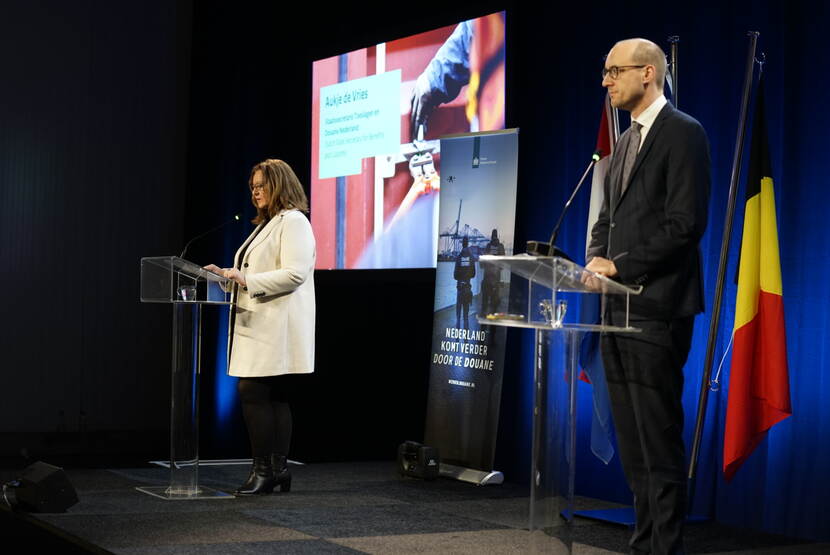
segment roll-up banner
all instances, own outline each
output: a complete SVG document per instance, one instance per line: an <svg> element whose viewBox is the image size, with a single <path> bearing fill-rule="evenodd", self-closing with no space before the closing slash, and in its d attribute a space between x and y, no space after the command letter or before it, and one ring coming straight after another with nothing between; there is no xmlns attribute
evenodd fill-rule
<svg viewBox="0 0 830 555"><path fill-rule="evenodd" d="M518 157L518 129L458 135L441 139L441 181L439 219L439 235L430 377L424 442L439 449L444 474L445 466L489 472L493 470L503 373L506 328L478 324L477 316L504 311L506 307L499 306L500 291L506 292L509 285L509 272L494 270L485 272L478 263L479 256L486 254L501 255L513 253Z"/></svg>

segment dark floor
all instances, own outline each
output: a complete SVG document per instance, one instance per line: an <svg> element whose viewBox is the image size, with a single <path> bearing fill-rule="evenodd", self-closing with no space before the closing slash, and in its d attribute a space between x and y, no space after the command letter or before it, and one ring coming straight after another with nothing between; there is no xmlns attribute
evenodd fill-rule
<svg viewBox="0 0 830 555"><path fill-rule="evenodd" d="M80 500L65 513L13 516L7 511L0 512L4 523L30 542L53 542L41 545L51 552L91 551L130 554L159 553L471 553L524 553L536 548L553 553L565 551L557 538L528 533L528 488L510 484L482 487L444 479L430 482L398 478L392 462L292 465L294 480L291 493L222 500L167 501L135 491L136 486L166 485L170 473L162 468L66 470ZM789 554L830 552L830 545L808 543L707 523L688 526L685 543L689 553L718 553ZM625 552L628 531L625 527L577 518L570 529L574 553L594 554ZM231 492L247 476L247 466L202 466L200 484ZM577 499L577 508L606 508L614 505L589 499ZM32 552L31 544L18 552Z"/></svg>

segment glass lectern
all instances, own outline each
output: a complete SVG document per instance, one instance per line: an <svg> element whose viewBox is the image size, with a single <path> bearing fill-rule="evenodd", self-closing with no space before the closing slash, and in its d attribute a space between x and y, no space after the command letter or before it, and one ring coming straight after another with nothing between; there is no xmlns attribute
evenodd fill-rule
<svg viewBox="0 0 830 555"><path fill-rule="evenodd" d="M630 288L587 270L561 257L511 256L481 256L479 262L482 267L495 266L503 273L502 283L510 282L500 290L499 312L479 315L480 324L535 329L534 356L535 360L530 511L531 551L542 552L570 553L575 471L576 421L576 382L578 375L580 340L585 333L594 332L634 333L639 331L628 323L629 296L638 294L640 288ZM610 295L618 295L625 312L624 326L608 326L604 319L605 303ZM589 302L597 307L591 315L586 308Z"/></svg>
<svg viewBox="0 0 830 555"><path fill-rule="evenodd" d="M203 305L231 305L230 282L224 277L204 269L196 264L175 256L141 258L141 302L173 304L170 457L170 486L138 487L139 491L167 499L206 499L233 498L229 494L198 485L199 453L198 445L199 431L199 385L201 342L201 311Z"/></svg>

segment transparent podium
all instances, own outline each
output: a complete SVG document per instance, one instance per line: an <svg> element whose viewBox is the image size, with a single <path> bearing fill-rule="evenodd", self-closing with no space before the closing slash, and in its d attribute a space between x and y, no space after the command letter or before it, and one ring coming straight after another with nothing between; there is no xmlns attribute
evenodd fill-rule
<svg viewBox="0 0 830 555"><path fill-rule="evenodd" d="M479 324L534 329L535 333L534 350L535 354L531 484L529 528L531 535L531 552L571 553L571 524L573 514L576 444L576 382L578 378L580 343L584 333L597 332L635 333L640 331L628 324L629 296L638 294L640 288L631 288L591 272L572 262L559 257L513 256L485 256L479 258L480 267L495 266L501 270L503 286L500 291L499 312L478 316ZM625 309L624 326L607 325L604 319L605 305L611 295L619 296L617 304ZM598 308L592 311L586 310L589 302Z"/></svg>
<svg viewBox="0 0 830 555"><path fill-rule="evenodd" d="M199 458L199 384L201 349L201 313L203 305L231 305L229 279L206 270L196 264L175 256L141 258L140 302L157 303L171 303L173 307L170 437L170 485L166 486L135 488L145 493L166 499L231 499L232 495L199 485L198 480Z"/></svg>

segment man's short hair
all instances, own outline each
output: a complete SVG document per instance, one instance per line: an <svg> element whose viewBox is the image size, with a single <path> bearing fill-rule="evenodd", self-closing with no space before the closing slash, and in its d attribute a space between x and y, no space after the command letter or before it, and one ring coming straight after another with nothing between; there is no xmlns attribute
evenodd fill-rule
<svg viewBox="0 0 830 555"><path fill-rule="evenodd" d="M655 69L655 84L660 91L663 91L667 69L666 55L658 45L648 39L634 39L637 43L632 55L632 60L634 64L641 65L653 65Z"/></svg>

